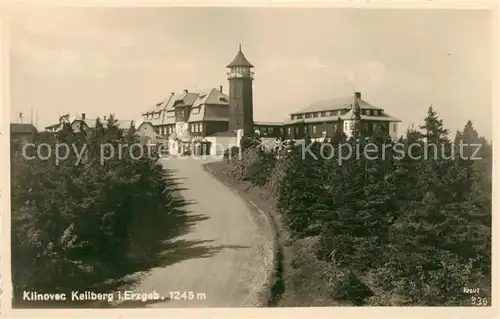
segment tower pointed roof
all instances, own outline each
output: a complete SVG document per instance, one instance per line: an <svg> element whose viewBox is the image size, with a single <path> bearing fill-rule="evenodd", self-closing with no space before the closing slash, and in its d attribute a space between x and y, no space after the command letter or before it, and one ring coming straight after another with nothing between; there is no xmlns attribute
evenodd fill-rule
<svg viewBox="0 0 500 319"><path fill-rule="evenodd" d="M247 67L251 68L254 67L246 58L242 52L241 47L241 43L239 46L239 50L236 56L231 63L227 65L228 68L237 67Z"/></svg>

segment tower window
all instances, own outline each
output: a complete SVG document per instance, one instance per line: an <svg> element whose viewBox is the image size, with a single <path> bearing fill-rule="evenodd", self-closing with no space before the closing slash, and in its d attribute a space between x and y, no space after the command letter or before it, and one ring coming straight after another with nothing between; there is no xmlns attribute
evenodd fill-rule
<svg viewBox="0 0 500 319"><path fill-rule="evenodd" d="M239 103L237 103L236 106L237 109L241 108L240 107Z"/></svg>

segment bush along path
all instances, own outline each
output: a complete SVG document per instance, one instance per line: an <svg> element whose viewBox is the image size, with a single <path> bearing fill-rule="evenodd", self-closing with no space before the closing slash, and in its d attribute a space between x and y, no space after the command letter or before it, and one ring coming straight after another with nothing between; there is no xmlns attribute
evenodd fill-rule
<svg viewBox="0 0 500 319"><path fill-rule="evenodd" d="M115 119L111 116L105 124L98 121L94 127L86 131L74 132L68 124L57 134L38 133L34 138L35 146L45 142L52 147L52 157L45 159L35 156L30 160L21 154L22 145L13 144L11 148L12 244L13 307L63 306L60 301L55 305L31 303L27 305L21 301L22 291L33 291L50 293L91 290L97 292L108 292L126 283L121 279L126 275L154 267L161 263L161 243L183 229L187 218L183 208L187 204L180 198L175 196L176 182L171 171L165 170L151 158L132 159L126 150L121 159L111 157L102 164L101 159L101 144L130 145L138 142L132 126L127 133L117 127ZM85 156L79 157L72 151L67 158L56 163L54 152L57 143L64 143L81 151L86 149ZM82 302L70 306L89 306Z"/></svg>
<svg viewBox="0 0 500 319"><path fill-rule="evenodd" d="M228 157L219 170L238 184L245 184L247 194L261 192L263 200L257 203L275 202L275 210L268 209L282 221L283 247L283 282L279 283L280 298L277 304L283 306L359 305L384 306L405 306L470 305L473 297L491 301L491 189L492 145L479 135L470 121L451 141L442 121L431 106L422 125L417 129L410 128L397 143L405 156L389 147L385 156L360 157L340 160L338 153L326 154L320 143L313 143L305 157L302 146L292 146L278 158L257 148L252 140L243 142L242 157ZM381 151L382 145L396 146L379 128L369 135L362 130L362 123L358 119L353 138L347 139L340 131L329 138L334 150L342 143L350 143L353 148L360 143L374 143ZM464 292L467 287L477 288L480 292L473 296ZM305 145L310 145L310 140L305 139ZM475 152L478 143L482 147ZM409 147L416 143L420 147Z"/></svg>

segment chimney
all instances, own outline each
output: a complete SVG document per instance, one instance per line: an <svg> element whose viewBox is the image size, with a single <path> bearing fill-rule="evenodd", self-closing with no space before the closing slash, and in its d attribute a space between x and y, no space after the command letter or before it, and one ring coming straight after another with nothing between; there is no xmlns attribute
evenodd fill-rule
<svg viewBox="0 0 500 319"><path fill-rule="evenodd" d="M86 113L82 113L81 116L82 120L85 120L86 118Z"/></svg>
<svg viewBox="0 0 500 319"><path fill-rule="evenodd" d="M182 90L185 92L183 93L188 93L188 90L186 89Z"/></svg>
<svg viewBox="0 0 500 319"><path fill-rule="evenodd" d="M176 92L171 92L171 95L172 97L175 93Z"/></svg>
<svg viewBox="0 0 500 319"><path fill-rule="evenodd" d="M220 88L220 92L223 93L223 86L221 84Z"/></svg>
<svg viewBox="0 0 500 319"><path fill-rule="evenodd" d="M355 92L355 96L357 99L361 99L361 92Z"/></svg>

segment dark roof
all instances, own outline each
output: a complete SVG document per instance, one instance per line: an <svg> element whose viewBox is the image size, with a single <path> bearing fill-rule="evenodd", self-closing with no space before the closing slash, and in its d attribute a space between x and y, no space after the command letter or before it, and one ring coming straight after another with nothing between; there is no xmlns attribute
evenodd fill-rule
<svg viewBox="0 0 500 319"><path fill-rule="evenodd" d="M36 131L36 129L32 124L14 123L10 123L10 129L11 133L32 133Z"/></svg>
<svg viewBox="0 0 500 319"><path fill-rule="evenodd" d="M238 135L233 131L226 131L222 132L218 132L207 136L212 137L235 137Z"/></svg>
<svg viewBox="0 0 500 319"><path fill-rule="evenodd" d="M351 97L346 97L344 98L340 98L318 101L317 101L298 111L291 113L291 115L309 113L314 112L335 110L344 109L350 109L352 104L353 98ZM363 109L375 109L382 110L382 109L372 105L369 103L361 99L358 99L359 106Z"/></svg>
<svg viewBox="0 0 500 319"><path fill-rule="evenodd" d="M254 67L246 58L242 52L241 50L241 46L240 44L239 50L236 56L231 63L227 65L228 68L235 67L250 67L250 68Z"/></svg>

